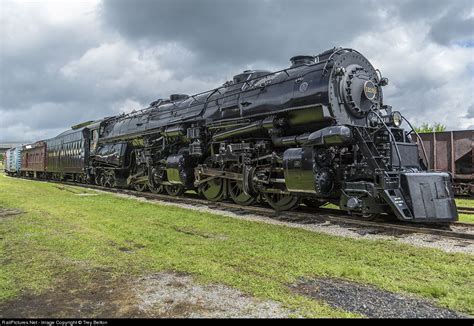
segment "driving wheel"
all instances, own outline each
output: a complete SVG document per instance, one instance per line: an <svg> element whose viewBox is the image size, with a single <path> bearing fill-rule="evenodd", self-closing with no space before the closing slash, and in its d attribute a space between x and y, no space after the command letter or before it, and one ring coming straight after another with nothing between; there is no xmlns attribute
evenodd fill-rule
<svg viewBox="0 0 474 326"><path fill-rule="evenodd" d="M264 197L269 205L277 211L283 211L290 210L298 206L300 202L300 198L296 196L287 194L268 193L264 193Z"/></svg>
<svg viewBox="0 0 474 326"><path fill-rule="evenodd" d="M172 185L168 185L164 186L165 192L172 196L178 196L184 193L184 188L182 185L174 184Z"/></svg>
<svg viewBox="0 0 474 326"><path fill-rule="evenodd" d="M219 201L223 199L225 192L225 186L226 180L225 180L221 178L215 178L206 182L199 187L199 191L207 200L212 201Z"/></svg>

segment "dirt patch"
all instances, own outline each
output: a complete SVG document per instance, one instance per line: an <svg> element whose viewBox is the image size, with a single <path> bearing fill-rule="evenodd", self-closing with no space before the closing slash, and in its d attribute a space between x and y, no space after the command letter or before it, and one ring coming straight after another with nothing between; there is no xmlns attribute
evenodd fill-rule
<svg viewBox="0 0 474 326"><path fill-rule="evenodd" d="M27 293L23 294L16 298L6 301L0 303L0 318L63 318L68 317L72 318L89 317L93 318L120 317L147 317L137 307L137 303L134 295L130 292L130 288L126 286L128 280L122 279L113 279L108 271L94 270L84 274L72 274L54 286L55 288L38 295Z"/></svg>
<svg viewBox="0 0 474 326"><path fill-rule="evenodd" d="M143 244L137 243L131 240L125 240L125 245L120 245L117 243L111 240L107 242L110 246L115 247L122 252L131 253L137 250L145 248L145 247Z"/></svg>
<svg viewBox="0 0 474 326"><path fill-rule="evenodd" d="M12 209L4 208L0 208L0 218L12 216L16 215L20 215L24 213L22 210L18 209Z"/></svg>
<svg viewBox="0 0 474 326"><path fill-rule="evenodd" d="M194 229L192 228L174 227L172 228L176 231L187 235L196 236L207 239L212 239L225 240L229 239L226 236L213 234L211 233L203 232L199 230Z"/></svg>
<svg viewBox="0 0 474 326"><path fill-rule="evenodd" d="M282 308L278 303L271 301L264 301L248 296L237 290L220 284L204 285L196 284L191 276L185 274L159 273L139 280L134 287L140 302L139 309L152 317L211 318L284 318L295 312Z"/></svg>
<svg viewBox="0 0 474 326"><path fill-rule="evenodd" d="M270 317L286 317L292 312L284 309L276 302L259 300L246 295L235 289L221 285L202 285L196 284L190 275L179 273L160 273L138 279L114 278L111 273L105 270L93 270L77 274L72 274L56 284L54 288L37 295L28 293L7 301L0 302L0 318L114 318L155 317L176 318L199 317L203 318L220 317L232 317L236 318L251 317L255 318Z"/></svg>
<svg viewBox="0 0 474 326"><path fill-rule="evenodd" d="M78 194L78 192L68 187L61 186L59 185L55 185L54 187L60 190L70 192L74 194Z"/></svg>
<svg viewBox="0 0 474 326"><path fill-rule="evenodd" d="M322 300L326 302L331 306L373 318L466 318L467 316L451 310L439 307L425 300L409 296L382 290L372 286L347 281L338 279L321 278L310 280L300 280L297 284L290 286L292 291L318 300Z"/></svg>

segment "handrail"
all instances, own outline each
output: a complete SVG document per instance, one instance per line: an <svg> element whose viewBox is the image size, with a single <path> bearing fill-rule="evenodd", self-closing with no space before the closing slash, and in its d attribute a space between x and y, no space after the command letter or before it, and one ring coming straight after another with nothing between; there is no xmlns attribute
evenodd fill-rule
<svg viewBox="0 0 474 326"><path fill-rule="evenodd" d="M341 52L342 51L354 52L361 55L361 56L363 55L359 52L351 48L337 48L339 49L334 49L334 53L333 51L330 56L324 61L326 61L324 67L323 66L323 71L322 75L323 77L326 73L326 69L328 64L332 59L332 57L336 54Z"/></svg>
<svg viewBox="0 0 474 326"><path fill-rule="evenodd" d="M226 86L222 85L213 89L194 94L189 96L194 99L197 103L188 107L189 108L198 105L203 104L205 105L209 103L209 99L213 94L217 92L221 95L221 89L226 88ZM323 62L325 67L305 72L309 73L320 70L324 70L322 76L324 76L327 65L332 58L335 54L345 50L346 51L355 52L360 54L359 52L353 49L349 48L338 48L332 53L328 59L316 62L307 66L316 66L321 65ZM286 68L273 72L256 77L248 78L243 84L248 84L253 81L261 79L281 73L285 73L289 78L290 76L289 71L300 68L300 66L292 67ZM148 110L152 110L155 106L150 106L133 112L125 113L119 115L110 117L109 121L116 119L125 118L142 113ZM205 101L198 101L196 97L200 96L207 94ZM236 94L230 94L220 98L223 99ZM176 106L175 101L169 101L172 105ZM249 91L251 89L247 89L241 92Z"/></svg>
<svg viewBox="0 0 474 326"><path fill-rule="evenodd" d="M276 75L280 73L285 73L289 78L290 76L289 71L300 68L300 66L295 66L297 67L292 67L286 68L266 74L251 78L248 79L244 82L247 83L257 80L262 79L269 76ZM213 89L205 91L191 95L189 96L194 98L198 96L216 92L216 91L220 94L221 94L219 90L227 87L222 85ZM316 66L325 63L327 64L328 59L320 61L307 65L308 66ZM345 49L340 49L335 52L342 50L346 50L359 53L355 50L348 48L343 48ZM318 69L314 70L308 71L308 73L319 70L323 70L321 69ZM203 103L207 103L207 99L206 98L206 102L200 102L200 104ZM235 94L230 94L233 95Z"/></svg>
<svg viewBox="0 0 474 326"><path fill-rule="evenodd" d="M428 172L430 169L430 165L426 152L423 142L420 135L418 133L408 120L402 115L402 119L407 122L411 129L410 134L412 130L415 134L420 143L425 159L426 160L427 168Z"/></svg>
<svg viewBox="0 0 474 326"><path fill-rule="evenodd" d="M396 152L399 162L399 167L398 172L399 176L401 174L402 162L401 156L395 138L393 134L379 114L372 109L370 109L371 113L372 111L382 123L385 128L388 132L391 139L395 147Z"/></svg>
<svg viewBox="0 0 474 326"><path fill-rule="evenodd" d="M192 108L198 105L207 105L211 96L217 92L222 95L221 89L227 88L223 86L221 86L207 91L192 95L189 97L194 99L196 103L193 102L192 105L188 106L187 109ZM110 121L126 118L143 113L146 111L155 109L154 105L145 108L127 113L124 113L120 115L108 117L107 120ZM299 67L295 67L293 68L287 68L279 71L273 72L263 76L255 77L246 81L246 83L273 75L275 75L284 72L289 76L288 71ZM205 95L207 94L205 101L197 101L195 97L198 96ZM230 94L226 94L219 99L225 99L235 95L235 92ZM175 101L166 101L162 104L170 104L176 107ZM322 70L321 68L317 69L311 70L306 73L309 73L317 71ZM252 90L252 88L248 88L240 92L244 93ZM276 85L284 82L288 80L284 80L279 82L271 85ZM317 63L311 65L317 65ZM325 62L322 61L318 63Z"/></svg>

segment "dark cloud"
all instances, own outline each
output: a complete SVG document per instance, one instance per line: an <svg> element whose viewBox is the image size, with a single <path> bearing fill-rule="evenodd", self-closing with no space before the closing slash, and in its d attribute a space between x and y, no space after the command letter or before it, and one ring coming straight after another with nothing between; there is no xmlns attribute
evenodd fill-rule
<svg viewBox="0 0 474 326"><path fill-rule="evenodd" d="M436 20L440 18L446 11L448 9L452 6L462 2L463 5L465 5L471 0L457 0L451 1L448 6L446 0L399 0L397 1L391 1L387 4L392 12L398 16L401 20L406 21L426 20L427 19L432 20Z"/></svg>
<svg viewBox="0 0 474 326"><path fill-rule="evenodd" d="M126 0L105 0L101 11L106 24L112 29L118 31L132 41L143 40L150 42L178 42L201 56L200 60L205 63L243 64L256 61L285 62L296 53L314 54L328 48L346 43L358 34L378 26L381 21L373 7L375 2L367 0L357 1L336 0L332 1L303 0L299 1L280 0L266 1L238 0L203 0L198 2L191 0L165 0L161 1L147 0L130 1Z"/></svg>
<svg viewBox="0 0 474 326"><path fill-rule="evenodd" d="M474 10L474 2L471 0L457 0L453 1L437 0L400 0L389 5L391 12L397 16L400 20L410 22L419 21L424 22L430 25L429 37L440 45L447 45L455 43L462 44L468 43L474 41L474 18L472 14Z"/></svg>
<svg viewBox="0 0 474 326"><path fill-rule="evenodd" d="M28 18L23 15L19 17L9 18L10 21L16 18L21 19L15 26L7 26L0 34L2 36L0 68L0 106L3 111L16 110L26 110L39 103L46 102L59 103L85 99L81 88L77 88L63 80L58 72L61 67L82 54L89 48L98 44L97 35L88 35L90 30L81 25L74 24L58 25L51 24L43 19ZM19 31L21 23L24 23L25 31ZM2 15L2 19L8 20Z"/></svg>
<svg viewBox="0 0 474 326"><path fill-rule="evenodd" d="M454 8L433 24L429 35L438 43L444 45L448 45L452 43L467 44L474 42L474 17L465 17L467 12L461 8ZM471 1L471 10L474 11L473 6Z"/></svg>
<svg viewBox="0 0 474 326"><path fill-rule="evenodd" d="M386 89L386 101L413 119L439 119L454 127L460 126L446 107L454 108L458 119L466 119L464 126L471 125L474 118L472 92L473 86L473 49L466 46L474 44L472 0L445 1L437 0L401 0L396 2L376 0L261 0L104 0L96 7L93 3L87 12L76 13L68 8L71 3L82 4L85 0L71 0L67 2L47 1L35 4L2 0L0 6L0 139L34 139L50 137L77 123L139 108L159 97L166 97L171 93L194 93L213 88L245 69L256 68L274 70L286 67L291 56L298 54L314 54L335 46L352 46L363 53L393 81ZM70 18L64 19L46 9L55 7L62 5Z"/></svg>
<svg viewBox="0 0 474 326"><path fill-rule="evenodd" d="M105 76L88 69L77 71L75 75L67 74L67 69L86 54L101 46L105 39L92 17L83 16L78 19L58 22L52 20L33 3L20 4L13 2L1 2L0 7L1 21L0 34L0 139L34 139L51 137L79 122L117 114L121 109L121 103L134 98L138 92L136 85L129 83L112 87L109 81L104 82ZM124 69L117 64L113 69L114 75L110 78L115 80ZM111 57L101 58L103 66ZM144 97L152 97L148 92Z"/></svg>

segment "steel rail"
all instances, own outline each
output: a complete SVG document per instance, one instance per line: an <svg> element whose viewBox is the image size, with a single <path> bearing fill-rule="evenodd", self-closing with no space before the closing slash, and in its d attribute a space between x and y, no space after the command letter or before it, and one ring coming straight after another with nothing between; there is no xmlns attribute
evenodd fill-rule
<svg viewBox="0 0 474 326"><path fill-rule="evenodd" d="M460 213L470 215L474 215L474 207L459 207L458 205L457 210L458 208L458 213Z"/></svg>

